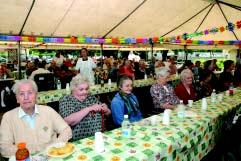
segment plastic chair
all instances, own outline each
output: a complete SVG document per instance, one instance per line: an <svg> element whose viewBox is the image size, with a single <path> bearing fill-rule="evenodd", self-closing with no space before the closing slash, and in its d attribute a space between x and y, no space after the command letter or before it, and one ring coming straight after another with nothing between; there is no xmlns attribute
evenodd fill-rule
<svg viewBox="0 0 241 161"><path fill-rule="evenodd" d="M0 80L0 112L5 112L10 110L18 106L17 101L15 95L12 90L13 89L11 89L14 83L14 80L13 79L10 79L6 80Z"/></svg>
<svg viewBox="0 0 241 161"><path fill-rule="evenodd" d="M55 87L55 81L54 74L52 73L40 73L42 74L37 74L34 76L34 80L36 83L38 87L38 91L45 91L57 89Z"/></svg>

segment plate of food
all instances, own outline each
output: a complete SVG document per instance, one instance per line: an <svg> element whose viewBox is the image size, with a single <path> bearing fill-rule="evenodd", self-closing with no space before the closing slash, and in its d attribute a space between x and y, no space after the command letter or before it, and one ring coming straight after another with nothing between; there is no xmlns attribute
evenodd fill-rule
<svg viewBox="0 0 241 161"><path fill-rule="evenodd" d="M64 158L72 154L75 150L75 145L71 143L64 143L60 142L62 143L56 143L51 145L47 147L47 155L51 157L58 158Z"/></svg>

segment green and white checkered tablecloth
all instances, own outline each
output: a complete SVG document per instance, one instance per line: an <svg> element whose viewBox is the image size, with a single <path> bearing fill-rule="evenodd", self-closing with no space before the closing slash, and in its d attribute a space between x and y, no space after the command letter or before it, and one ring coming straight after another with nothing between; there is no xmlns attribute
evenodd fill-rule
<svg viewBox="0 0 241 161"><path fill-rule="evenodd" d="M59 101L59 99L63 96L67 94L67 91L64 89L60 89L62 90L55 90L38 92L38 99L37 97L38 104L44 104L52 102ZM90 86L89 92L93 95L112 92L118 91L118 89L116 83L112 83L111 85L105 84L104 85L102 88L101 85L96 85ZM154 79L150 78L149 79L137 80L134 81L134 87L143 87L152 85L155 81ZM179 82L179 79L174 77L170 79L171 80L174 86Z"/></svg>
<svg viewBox="0 0 241 161"><path fill-rule="evenodd" d="M194 102L192 109L188 107L186 109L186 117L182 118L177 118L177 110L172 110L169 126L162 124L162 120L163 114L157 115L157 125L154 126L150 125L150 118L146 118L140 122L134 123L132 127L132 133L130 138L123 138L121 134L121 129L117 129L104 133L105 147L105 152L101 153L96 153L94 149L94 137L84 139L74 142L76 150L73 154L65 158L60 159L53 158L49 158L50 161L58 160L69 161L78 160L82 161L86 160L91 161L152 161L156 160L167 161L175 160L180 161L201 160L214 146L222 131L222 126L224 122L224 118L234 111L240 110L241 106L241 90L239 87L234 96L224 96L223 102L211 103L209 98L207 98L208 104L208 108L205 110L201 110L201 101Z"/></svg>

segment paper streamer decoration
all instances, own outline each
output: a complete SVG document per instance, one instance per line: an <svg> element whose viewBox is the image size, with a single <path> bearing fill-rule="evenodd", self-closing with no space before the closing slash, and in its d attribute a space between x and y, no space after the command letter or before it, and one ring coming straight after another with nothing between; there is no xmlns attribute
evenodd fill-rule
<svg viewBox="0 0 241 161"><path fill-rule="evenodd" d="M235 30L236 29L240 29L241 27L241 20L240 20L235 23L229 22L227 26L215 27L202 31L191 33L185 33L181 35L170 37L161 37L145 38L141 37L135 38L122 38L124 37L119 38L115 37L109 38L102 38L80 37L43 37L27 36L5 35L1 35L0 33L0 41L17 41L32 42L53 43L67 43L78 44L76 43L83 44L143 44L158 43L163 44L161 43L185 44L192 45L190 44L203 45L235 45L240 46L241 42L239 41L232 41L234 40L226 41L217 41L211 40L207 41L195 40L190 40L194 37L202 36L211 34L215 34L218 32L230 31L231 32Z"/></svg>

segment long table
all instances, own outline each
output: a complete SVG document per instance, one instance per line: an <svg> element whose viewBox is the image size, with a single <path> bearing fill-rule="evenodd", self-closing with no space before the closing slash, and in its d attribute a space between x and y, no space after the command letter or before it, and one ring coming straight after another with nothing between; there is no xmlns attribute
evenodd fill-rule
<svg viewBox="0 0 241 161"><path fill-rule="evenodd" d="M225 118L241 108L241 88L238 88L234 96L224 96L223 101L215 103L211 103L210 98L207 98L208 106L206 110L201 110L201 101L194 102L193 107L191 108L186 108L186 114L192 111L192 115L187 116L183 118L179 118L177 115L177 109L172 111L169 125L162 124L163 114L157 115L157 125L153 126L149 125L150 118L146 118L140 122L134 123L132 129L132 134L130 138L123 138L121 134L121 128L110 131L104 133L105 147L105 152L101 153L94 152L94 137L87 138L74 142L73 142L76 148L76 152L65 158L49 158L50 161L70 161L75 160L108 161L151 161L157 160L168 161L175 160L180 161L201 160L215 145L221 133Z"/></svg>
<svg viewBox="0 0 241 161"><path fill-rule="evenodd" d="M37 97L38 104L45 104L47 103L59 101L59 99L65 95L66 95L69 93L65 90L67 89L61 89L59 90L54 90L38 92L38 99ZM118 91L118 89L116 83L111 83L111 85L108 85L107 83L103 85L105 86L97 85L90 86L90 94L95 95L100 94L113 92ZM134 86L135 88L140 87L151 86L156 81L152 78L148 78L148 79L139 80L135 80L134 82ZM174 82L173 83L173 84L177 84L179 82L179 78L174 76L175 77L171 77L170 81Z"/></svg>

